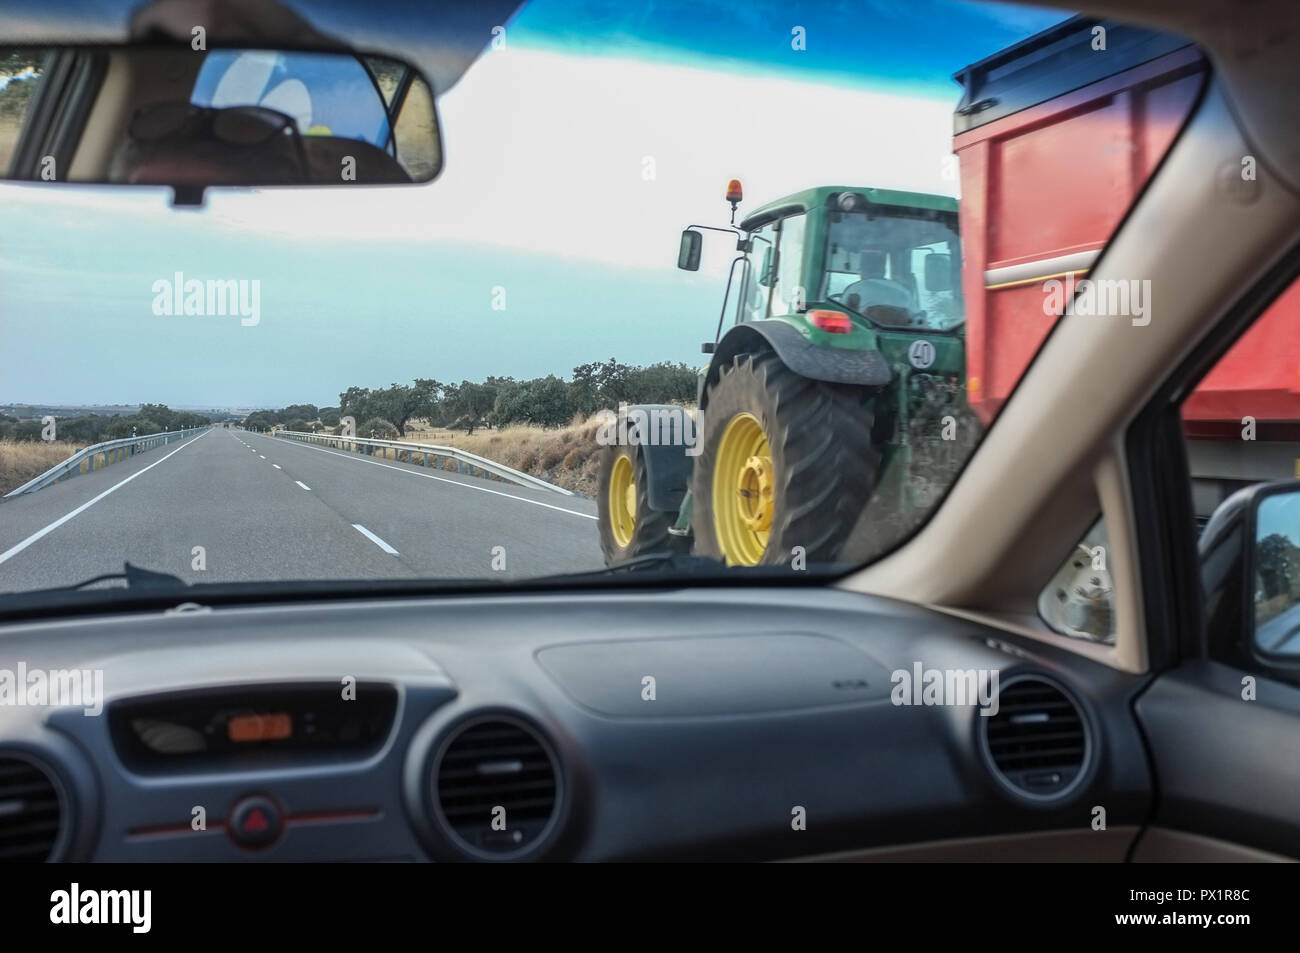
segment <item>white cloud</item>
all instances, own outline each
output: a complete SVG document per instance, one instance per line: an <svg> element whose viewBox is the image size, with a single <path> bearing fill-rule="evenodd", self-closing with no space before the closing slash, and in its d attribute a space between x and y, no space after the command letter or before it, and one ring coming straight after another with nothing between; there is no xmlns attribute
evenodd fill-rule
<svg viewBox="0 0 1300 953"><path fill-rule="evenodd" d="M612 57L594 57L510 47L485 54L439 103L447 161L442 176L429 186L209 192L207 209L198 213L168 208L167 191L27 186L4 187L6 204L75 208L79 218L101 212L137 225L162 227L179 241L219 228L302 242L443 241L543 253L632 267L663 269L674 259L677 233L686 223L725 224L729 213L721 194L732 177L743 180L747 200L741 211L805 187L839 184L953 194L956 184L941 177L950 150L952 101ZM655 179L642 178L647 158L653 161Z"/></svg>

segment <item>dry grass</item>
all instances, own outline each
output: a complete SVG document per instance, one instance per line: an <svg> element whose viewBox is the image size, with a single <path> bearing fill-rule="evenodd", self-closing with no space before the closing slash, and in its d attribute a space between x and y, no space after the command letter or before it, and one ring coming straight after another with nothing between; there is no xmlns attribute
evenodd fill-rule
<svg viewBox="0 0 1300 953"><path fill-rule="evenodd" d="M418 421L408 425L405 441L450 446L479 455L589 497L595 496L599 446L595 438L598 422L575 422L565 427L553 429L525 426L479 430L468 437L465 432L421 427Z"/></svg>
<svg viewBox="0 0 1300 953"><path fill-rule="evenodd" d="M0 495L9 492L65 460L85 445L80 444L57 442L0 440ZM102 464L102 454L97 456L96 467Z"/></svg>

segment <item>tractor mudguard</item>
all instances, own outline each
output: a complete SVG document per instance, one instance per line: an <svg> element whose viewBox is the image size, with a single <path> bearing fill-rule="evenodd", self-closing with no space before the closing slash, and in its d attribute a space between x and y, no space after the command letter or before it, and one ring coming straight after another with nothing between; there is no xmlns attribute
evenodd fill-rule
<svg viewBox="0 0 1300 953"><path fill-rule="evenodd" d="M879 388L891 382L892 374L884 356L877 350L851 350L814 345L786 322L769 320L738 324L728 331L718 343L700 393L700 409L705 407L708 389L720 376L722 368L730 365L736 355L770 349L795 373L807 378L826 382Z"/></svg>
<svg viewBox="0 0 1300 953"><path fill-rule="evenodd" d="M698 446L701 435L694 419L685 408L672 405L627 405L617 419L618 441L634 444L644 463L648 484L646 492L648 506L656 512L677 513L688 488L694 457L690 452Z"/></svg>

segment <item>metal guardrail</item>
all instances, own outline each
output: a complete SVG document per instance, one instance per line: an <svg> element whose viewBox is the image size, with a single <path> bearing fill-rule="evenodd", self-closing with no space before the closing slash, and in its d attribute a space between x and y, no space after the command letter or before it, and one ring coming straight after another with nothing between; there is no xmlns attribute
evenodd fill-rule
<svg viewBox="0 0 1300 953"><path fill-rule="evenodd" d="M5 499L41 489L55 482L70 478L81 473L81 464L88 461L87 472L95 470L95 457L104 454L104 467L158 446L185 439L210 428L205 426L176 431L124 438L99 443L79 450L66 460L6 494Z"/></svg>
<svg viewBox="0 0 1300 953"><path fill-rule="evenodd" d="M273 432L274 436L339 448L374 456L376 449L394 449L394 459L401 463L401 453L406 450L408 463L414 464L415 454L421 455L426 468L432 464L434 468L448 470L447 461L456 461L456 472L464 474L467 468L472 477L476 468L510 482L529 487L544 489L568 496L576 496L573 492L491 460L454 447L374 438L351 437L281 430Z"/></svg>

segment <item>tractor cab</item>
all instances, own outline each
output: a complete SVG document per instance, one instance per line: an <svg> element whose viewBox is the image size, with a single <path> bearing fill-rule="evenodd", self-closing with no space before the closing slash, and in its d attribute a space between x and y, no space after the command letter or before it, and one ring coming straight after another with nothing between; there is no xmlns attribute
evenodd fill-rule
<svg viewBox="0 0 1300 953"><path fill-rule="evenodd" d="M960 280L961 257L956 200L944 196L866 188L825 187L803 191L769 203L744 218L737 229L692 225L683 233L678 266L687 270L698 270L701 229L734 233L738 254L732 264L718 328L718 339L728 324L792 318L792 325L815 344L855 348L872 347L874 343L854 332L899 330L950 333L960 331L965 319ZM742 195L740 182L732 180L726 193L734 214ZM849 340L831 340L824 335L851 335Z"/></svg>
<svg viewBox="0 0 1300 953"><path fill-rule="evenodd" d="M956 199L944 196L869 188L824 187L806 190L767 204L734 224L743 191L733 179L725 196L733 209L729 226L690 225L682 234L677 267L699 271L704 231L727 233L736 247L713 340L702 348L711 357L701 376L696 416L702 437L688 448L656 440L644 445L609 447L602 452L598 495L602 548L611 566L653 552L672 555L684 551L730 566L791 566L861 560L915 523L946 489L979 432L965 400L964 312Z"/></svg>

